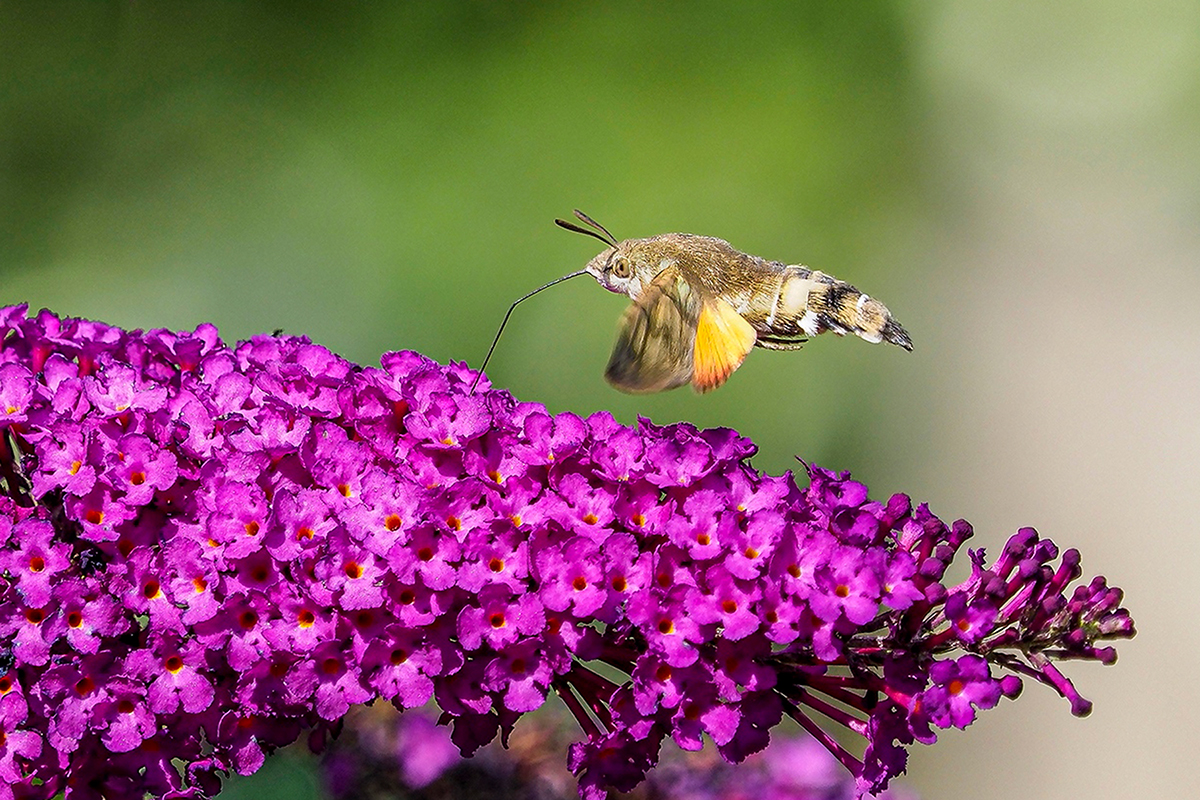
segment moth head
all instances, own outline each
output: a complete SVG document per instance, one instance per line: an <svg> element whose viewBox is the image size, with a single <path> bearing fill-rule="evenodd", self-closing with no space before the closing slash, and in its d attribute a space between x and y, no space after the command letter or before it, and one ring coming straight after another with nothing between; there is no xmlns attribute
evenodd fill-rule
<svg viewBox="0 0 1200 800"><path fill-rule="evenodd" d="M594 277L599 284L610 291L626 295L635 300L660 270L640 245L645 240L626 240L600 253L587 264L586 271Z"/></svg>
<svg viewBox="0 0 1200 800"><path fill-rule="evenodd" d="M657 260L647 246L651 239L632 239L619 242L602 226L577 209L574 215L593 229L589 229L560 219L554 220L560 227L598 239L610 246L586 264L585 271L593 276L601 286L615 293L624 294L635 299L654 277L661 268L656 266Z"/></svg>

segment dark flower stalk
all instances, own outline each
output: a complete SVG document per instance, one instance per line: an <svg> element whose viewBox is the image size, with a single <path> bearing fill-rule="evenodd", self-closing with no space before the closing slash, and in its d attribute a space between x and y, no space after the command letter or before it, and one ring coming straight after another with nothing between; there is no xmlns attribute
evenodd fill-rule
<svg viewBox="0 0 1200 800"><path fill-rule="evenodd" d="M267 753L307 730L318 748L352 705L382 699L404 710L436 700L460 750L468 756L557 693L586 734L567 759L587 799L636 785L656 762L664 738L695 751L708 737L731 763L762 749L785 714L815 735L856 777L859 793L879 790L905 768L906 744L935 741L934 728L964 727L1030 677L1067 697L1076 715L1091 709L1054 662L1076 658L1112 663L1115 652L1096 643L1134 635L1120 592L1098 578L1071 591L1080 559L1025 527L989 567L982 550L970 551L971 575L956 587L943 584L944 572L972 531L962 520L949 526L902 494L880 503L848 475L807 467L808 487L749 467L754 445L731 430L618 425L608 413L554 415L501 391L469 392L475 374L462 365L441 366L415 353L387 353L380 368L360 368L299 337L262 337L228 348L210 325L185 333L129 331L16 307L0 309L0 732L0 797L207 796L217 792L221 773L254 773ZM844 749L822 726L845 726L866 739L861 758Z"/></svg>

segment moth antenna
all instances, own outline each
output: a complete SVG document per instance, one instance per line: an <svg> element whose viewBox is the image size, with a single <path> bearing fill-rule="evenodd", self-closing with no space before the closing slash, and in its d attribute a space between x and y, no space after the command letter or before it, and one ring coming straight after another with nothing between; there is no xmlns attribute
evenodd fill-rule
<svg viewBox="0 0 1200 800"><path fill-rule="evenodd" d="M561 227L570 231L587 235L598 239L608 246L615 247L616 243L605 238L600 234L596 232L579 226L573 223L560 219L555 219L555 223Z"/></svg>
<svg viewBox="0 0 1200 800"><path fill-rule="evenodd" d="M614 246L616 245L616 238L603 226L578 209L574 209L574 213L576 217L585 223L603 232Z"/></svg>
<svg viewBox="0 0 1200 800"><path fill-rule="evenodd" d="M544 290L572 278L587 274L586 268L584 269L553 280L520 298L512 304L504 317L500 327L471 386L469 394L473 395L479 381L495 349L503 331L510 317L517 305ZM589 231L581 230L580 232L589 233Z"/></svg>

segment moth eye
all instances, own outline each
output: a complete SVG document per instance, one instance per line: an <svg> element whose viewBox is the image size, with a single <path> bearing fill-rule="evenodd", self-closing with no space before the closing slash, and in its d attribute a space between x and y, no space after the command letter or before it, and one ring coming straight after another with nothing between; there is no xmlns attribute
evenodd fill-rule
<svg viewBox="0 0 1200 800"><path fill-rule="evenodd" d="M629 262L622 258L618 258L613 262L612 269L612 274L618 278L627 278L630 274L630 267Z"/></svg>

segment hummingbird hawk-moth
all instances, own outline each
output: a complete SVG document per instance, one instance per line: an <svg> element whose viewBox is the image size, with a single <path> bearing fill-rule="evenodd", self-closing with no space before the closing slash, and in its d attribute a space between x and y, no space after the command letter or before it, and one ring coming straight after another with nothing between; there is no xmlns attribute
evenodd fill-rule
<svg viewBox="0 0 1200 800"><path fill-rule="evenodd" d="M515 305L554 284L590 273L604 289L629 296L632 302L623 317L604 377L617 389L631 393L654 393L691 383L697 392L707 392L725 383L754 346L777 350L796 350L810 338L828 330L840 336L852 333L871 343L888 342L912 351L909 334L884 305L845 282L804 266L784 264L741 252L722 239L678 232L618 242L608 230L577 209L574 215L592 230L558 218L558 226L599 239L608 246L580 271L559 278L522 297L511 306L484 361L484 368Z"/></svg>

